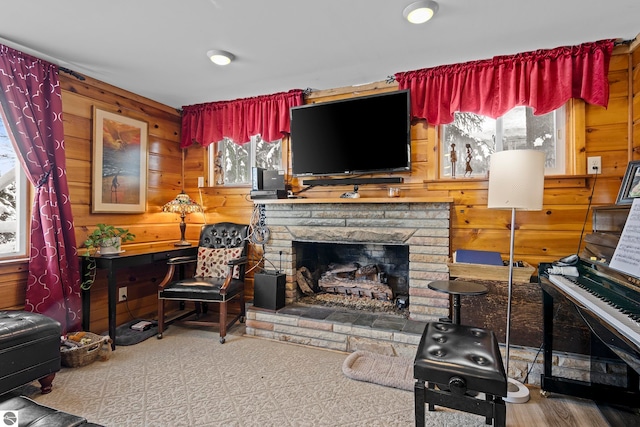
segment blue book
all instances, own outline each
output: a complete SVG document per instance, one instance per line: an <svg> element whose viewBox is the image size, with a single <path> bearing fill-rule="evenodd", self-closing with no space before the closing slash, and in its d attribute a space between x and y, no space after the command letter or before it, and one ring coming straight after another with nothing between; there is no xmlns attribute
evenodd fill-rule
<svg viewBox="0 0 640 427"><path fill-rule="evenodd" d="M454 251L453 258L454 262L478 264L504 266L501 256L499 252L474 250L461 249Z"/></svg>

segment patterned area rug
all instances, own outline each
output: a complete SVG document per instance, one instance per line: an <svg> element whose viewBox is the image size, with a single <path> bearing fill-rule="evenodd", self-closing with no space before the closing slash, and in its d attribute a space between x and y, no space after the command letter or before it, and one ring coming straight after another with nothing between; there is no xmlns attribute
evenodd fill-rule
<svg viewBox="0 0 640 427"><path fill-rule="evenodd" d="M414 426L414 400L411 392L361 381L353 381L341 372L346 353L244 336L244 325L237 324L228 332L226 344L219 344L217 330L172 325L161 340L151 338L136 345L117 347L108 361L98 361L80 368L64 368L55 376L52 393L41 396L37 382L16 390L42 404L74 414L81 415L93 422L110 427L161 427L168 426L202 427L227 426L236 427L359 426ZM437 407L436 411L427 413L427 426L485 426L483 417Z"/></svg>

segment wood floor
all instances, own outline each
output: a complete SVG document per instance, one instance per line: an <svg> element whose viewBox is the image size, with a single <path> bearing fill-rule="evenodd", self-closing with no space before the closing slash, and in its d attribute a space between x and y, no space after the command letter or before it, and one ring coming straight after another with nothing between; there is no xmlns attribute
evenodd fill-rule
<svg viewBox="0 0 640 427"><path fill-rule="evenodd" d="M554 426L599 427L606 426L619 427L640 426L640 416L639 411L624 407L616 407L608 405L597 405L592 401L559 394L551 394L547 397L541 396L540 389L536 387L530 386L530 401L523 404L513 404L507 403L507 427Z"/></svg>

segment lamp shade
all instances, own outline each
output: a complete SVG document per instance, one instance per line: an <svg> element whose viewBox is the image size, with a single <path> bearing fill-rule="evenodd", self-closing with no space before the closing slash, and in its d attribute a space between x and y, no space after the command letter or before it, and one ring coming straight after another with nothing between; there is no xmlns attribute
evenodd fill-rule
<svg viewBox="0 0 640 427"><path fill-rule="evenodd" d="M545 153L540 151L532 150L508 150L492 154L490 161L488 197L488 208L501 209L536 210L541 210L543 203L544 177Z"/></svg>
<svg viewBox="0 0 640 427"><path fill-rule="evenodd" d="M163 212L169 212L182 214L198 212L202 212L202 207L185 193L181 191L174 199L167 203L163 207Z"/></svg>

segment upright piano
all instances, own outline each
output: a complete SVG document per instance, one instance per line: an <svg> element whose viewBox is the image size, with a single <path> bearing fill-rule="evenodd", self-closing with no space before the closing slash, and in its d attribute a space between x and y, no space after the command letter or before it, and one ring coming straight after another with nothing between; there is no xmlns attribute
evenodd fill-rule
<svg viewBox="0 0 640 427"><path fill-rule="evenodd" d="M617 271L609 267L605 260L581 256L576 266L578 275L554 274L553 265L542 263L539 267L539 280L543 293L543 338L544 372L541 379L541 388L543 392L556 392L608 403L623 405L636 408L640 406L639 374L640 370L640 279ZM605 382L599 383L594 380L598 375L592 371L591 381L582 381L554 376L552 370L552 356L554 345L554 317L556 313L555 305L568 301L574 306L580 320L584 322L590 333L590 354L592 365L600 359L613 360L626 367L626 380L624 384L611 385Z"/></svg>

